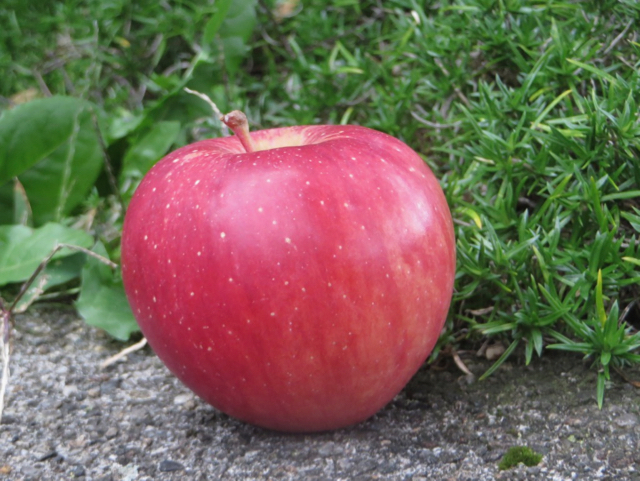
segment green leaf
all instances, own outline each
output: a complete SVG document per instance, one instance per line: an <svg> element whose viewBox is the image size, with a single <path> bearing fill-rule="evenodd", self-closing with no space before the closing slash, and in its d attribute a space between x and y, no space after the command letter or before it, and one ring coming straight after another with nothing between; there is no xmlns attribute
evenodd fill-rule
<svg viewBox="0 0 640 481"><path fill-rule="evenodd" d="M60 220L83 200L95 182L102 168L103 160L99 139L94 126L91 113L92 104L81 99L56 96L29 102L4 113L0 120L0 187L17 175L24 188L32 208L34 224L40 225L53 220ZM12 208L5 205L0 208Z"/></svg>
<svg viewBox="0 0 640 481"><path fill-rule="evenodd" d="M114 272L111 268L95 258L89 257L82 271L82 283L79 297L75 304L77 310L88 324L104 330L117 339L126 341L132 333L140 331L127 300L119 271ZM105 247L99 241L92 250L103 257L108 257Z"/></svg>
<svg viewBox="0 0 640 481"><path fill-rule="evenodd" d="M605 390L605 384L606 378L604 372L599 372L597 379L597 401L599 409L602 409L603 405Z"/></svg>
<svg viewBox="0 0 640 481"><path fill-rule="evenodd" d="M538 355L538 356L542 356L543 344L543 338L541 330L537 329L532 329L531 334L531 336L535 350Z"/></svg>
<svg viewBox="0 0 640 481"><path fill-rule="evenodd" d="M527 340L525 344L525 363L528 367L532 359L533 351L533 343L529 340Z"/></svg>
<svg viewBox="0 0 640 481"><path fill-rule="evenodd" d="M633 208L635 215L630 213L631 212L621 212L621 216L627 220L636 232L640 232L640 210L634 207Z"/></svg>
<svg viewBox="0 0 640 481"><path fill-rule="evenodd" d="M145 118L143 114L134 115L127 111L121 111L118 116L113 116L108 119L108 124L105 129L105 141L109 143L122 138L131 133L142 124Z"/></svg>
<svg viewBox="0 0 640 481"><path fill-rule="evenodd" d="M478 379L483 380L487 378L501 366L508 358L513 352L519 343L520 339L515 339L494 364Z"/></svg>
<svg viewBox="0 0 640 481"><path fill-rule="evenodd" d="M176 121L162 121L156 123L146 135L145 135L128 150L123 161L122 176L135 175L140 176L145 174L155 163L163 157L174 143L180 131L180 124Z"/></svg>
<svg viewBox="0 0 640 481"><path fill-rule="evenodd" d="M583 69L592 73L597 77L604 79L613 84L617 83L616 79L611 75L604 71L592 65L573 59L568 58L567 61L577 66L578 67Z"/></svg>
<svg viewBox="0 0 640 481"><path fill-rule="evenodd" d="M209 46L212 51L212 57L216 58L221 47L227 71L232 75L236 73L242 60L248 51L247 43L256 25L256 0L237 0L233 2L224 0L219 7L218 11L214 14L206 25L204 37L205 47Z"/></svg>
<svg viewBox="0 0 640 481"><path fill-rule="evenodd" d="M26 192L18 179L14 177L13 193L14 191L13 200L14 212L13 223L29 226L32 226L32 214L31 209Z"/></svg>
<svg viewBox="0 0 640 481"><path fill-rule="evenodd" d="M211 17L206 24L204 28L203 41L206 45L213 41L226 17L233 2L232 0L220 0L214 3L217 10Z"/></svg>
<svg viewBox="0 0 640 481"><path fill-rule="evenodd" d="M46 291L51 288L64 284L80 277L81 272L86 259L86 254L80 252L68 256L52 260L38 277L34 280L32 284L26 291L21 299L16 306L16 312L20 312L27 306L34 302L41 293Z"/></svg>
<svg viewBox="0 0 640 481"><path fill-rule="evenodd" d="M93 242L93 238L88 233L53 223L49 223L37 229L21 225L5 226L0 226L0 286L15 282L21 282L27 280L39 265L52 251L59 244L69 244L88 248ZM62 248L52 259L68 256L74 252Z"/></svg>
<svg viewBox="0 0 640 481"><path fill-rule="evenodd" d="M592 344L588 343L574 343L573 341L569 341L558 344L547 345L546 348L552 350L561 350L565 351L581 353L587 355L591 354L593 352L593 348Z"/></svg>
<svg viewBox="0 0 640 481"><path fill-rule="evenodd" d="M607 320L607 316L605 311L603 299L603 288L602 271L598 270L596 290L595 300L596 304L597 316L603 328Z"/></svg>

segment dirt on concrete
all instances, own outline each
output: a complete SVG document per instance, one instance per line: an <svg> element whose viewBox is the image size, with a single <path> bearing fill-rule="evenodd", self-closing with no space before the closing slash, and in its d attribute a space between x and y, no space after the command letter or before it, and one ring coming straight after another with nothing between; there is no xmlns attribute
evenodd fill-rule
<svg viewBox="0 0 640 481"><path fill-rule="evenodd" d="M603 410L597 409L595 375L578 357L548 353L527 367L516 361L506 364L486 381L473 381L451 365L442 370L424 367L395 399L372 419L350 428L320 434L294 435L270 432L233 420L195 397L171 375L148 347L103 370L100 363L124 347L99 331L83 324L71 310L37 310L17 318L11 366L12 373L0 433L0 480L128 480L459 480L640 480L640 391L614 374L608 386ZM501 471L497 466L505 453L514 446L526 446L543 455L539 465ZM475 375L482 374L491 363L471 355L462 358ZM639 380L638 369L627 374Z"/></svg>

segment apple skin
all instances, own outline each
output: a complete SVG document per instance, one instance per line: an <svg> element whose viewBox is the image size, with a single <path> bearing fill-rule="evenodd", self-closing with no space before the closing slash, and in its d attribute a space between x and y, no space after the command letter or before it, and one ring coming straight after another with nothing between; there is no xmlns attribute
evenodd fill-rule
<svg viewBox="0 0 640 481"><path fill-rule="evenodd" d="M122 242L122 272L127 296L142 331L161 360L190 390L224 413L261 427L288 432L308 432L334 429L360 422L375 414L402 389L430 354L441 332L451 300L455 271L455 243L451 214L436 178L420 157L404 143L381 132L358 126L297 126L251 132L252 141L262 150L246 153L237 136L200 141L174 151L154 166L139 185L126 213Z"/></svg>

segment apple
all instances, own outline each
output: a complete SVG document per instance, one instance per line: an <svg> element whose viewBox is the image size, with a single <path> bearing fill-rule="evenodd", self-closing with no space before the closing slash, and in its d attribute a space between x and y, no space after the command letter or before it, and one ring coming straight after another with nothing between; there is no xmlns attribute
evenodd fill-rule
<svg viewBox="0 0 640 481"><path fill-rule="evenodd" d="M329 430L357 423L373 415L398 394L430 354L441 332L451 301L455 269L455 244L451 214L438 181L422 159L403 142L384 133L358 126L319 125L278 128L249 133L245 115L237 111L222 117L236 135L196 142L168 154L149 171L136 191L126 213L122 242L122 272L127 296L144 336L162 361L192 391L219 410L248 423L279 431L306 432Z"/></svg>

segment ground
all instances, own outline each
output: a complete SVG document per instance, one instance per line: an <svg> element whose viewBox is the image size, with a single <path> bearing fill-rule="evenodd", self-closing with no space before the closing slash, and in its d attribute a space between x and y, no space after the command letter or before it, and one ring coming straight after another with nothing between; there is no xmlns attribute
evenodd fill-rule
<svg viewBox="0 0 640 481"><path fill-rule="evenodd" d="M640 392L615 374L607 390L604 409L597 409L595 373L576 356L547 354L527 367L516 362L506 364L486 381L474 381L463 375L453 364L445 369L423 368L390 404L372 419L353 427L327 433L307 435L284 435L249 426L223 415L195 397L173 377L147 347L104 370L99 363L124 347L77 319L72 310L39 310L17 317L7 403L0 430L0 480L202 480L466 480L640 480L640 450ZM513 446L526 446L543 455L540 465L501 471L497 468L502 456ZM491 364L469 354L462 359L475 374L481 374ZM640 370L628 372L629 377L640 378Z"/></svg>

